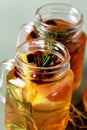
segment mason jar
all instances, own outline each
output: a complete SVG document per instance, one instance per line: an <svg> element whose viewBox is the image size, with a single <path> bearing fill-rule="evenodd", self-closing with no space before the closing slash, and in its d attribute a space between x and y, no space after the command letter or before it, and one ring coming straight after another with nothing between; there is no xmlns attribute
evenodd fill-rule
<svg viewBox="0 0 87 130"><path fill-rule="evenodd" d="M77 9L71 5L66 4L52 3L53 4L48 4L40 7L40 8L37 9L34 22L34 30L35 34L40 37L46 37L54 39L61 42L63 44L68 48L70 55L70 60L71 68L73 71L75 76L74 81L73 91L74 91L80 86L82 79L83 66L84 62L84 58L86 42L86 35L84 31L83 30L83 16L81 12ZM29 33L27 36L27 40L29 37Z"/></svg>
<svg viewBox="0 0 87 130"><path fill-rule="evenodd" d="M34 39L23 43L18 49L17 53L15 57L13 60L9 60L1 63L0 65L0 69L2 73L0 75L0 81L2 81L2 86L0 86L2 88L0 91L0 100L5 103L5 125L7 130L19 129L28 130L44 130L42 129L49 130L61 130L59 129L65 130L66 127L69 119L69 114L71 101L72 93L72 89L74 77L73 71L70 68L70 64L69 62L70 58L69 53L66 47L60 43L56 41L47 39ZM5 89L5 92L6 96L4 97L3 93L3 89Z"/></svg>

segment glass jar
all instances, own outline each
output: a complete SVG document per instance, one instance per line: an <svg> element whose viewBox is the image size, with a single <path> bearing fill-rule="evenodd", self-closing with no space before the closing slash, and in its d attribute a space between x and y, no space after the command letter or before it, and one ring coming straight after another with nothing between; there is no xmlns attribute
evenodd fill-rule
<svg viewBox="0 0 87 130"><path fill-rule="evenodd" d="M36 15L34 25L34 32L39 35L38 36L42 37L46 37L53 38L58 41L62 42L68 49L70 53L71 60L70 61L71 65L71 69L73 70L75 76L73 90L74 91L80 86L82 78L83 66L84 60L84 56L86 41L86 35L84 31L83 30L83 15L74 7L70 5L65 4L61 4L55 3L57 4L51 4L45 5L36 10ZM29 35L28 36L29 38Z"/></svg>
<svg viewBox="0 0 87 130"><path fill-rule="evenodd" d="M70 58L71 68L73 71L75 76L73 90L74 91L80 86L82 78L83 65L84 61L84 56L86 41L86 35L83 31L82 29L83 25L83 16L77 9L70 5L64 4L59 4L55 3L57 4L51 4L45 5L36 10L36 15L34 25L35 25L34 28L35 33L39 35L41 37L48 37L53 38L58 41L62 42L68 49L70 54L71 60Z"/></svg>
<svg viewBox="0 0 87 130"><path fill-rule="evenodd" d="M3 68L3 65L7 71L9 71L4 74L2 73L4 72L2 68L1 81L2 80L3 82L3 78L7 78L6 79L4 86L6 87L6 96L4 101L4 97L1 98L4 103L5 101L5 123L7 130L19 129L28 130L44 130L42 129L49 130L60 130L60 128L63 130L66 128L68 122L69 116L69 112L72 94L72 90L74 75L71 69L70 70L69 56L68 49L60 43L53 40L43 39L35 39L23 43L19 48L14 60L11 60L2 64L1 63L2 67ZM2 89L3 91L3 86Z"/></svg>

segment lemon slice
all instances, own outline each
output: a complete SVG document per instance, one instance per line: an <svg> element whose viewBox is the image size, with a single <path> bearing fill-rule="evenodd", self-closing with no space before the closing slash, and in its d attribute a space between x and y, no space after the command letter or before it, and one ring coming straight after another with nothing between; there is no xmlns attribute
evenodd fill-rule
<svg viewBox="0 0 87 130"><path fill-rule="evenodd" d="M41 97L43 96L41 95L37 92L37 93L34 98L32 102L33 107L34 106L42 103L45 103L46 99L45 97Z"/></svg>
<svg viewBox="0 0 87 130"><path fill-rule="evenodd" d="M22 58L23 62L28 63L27 57L25 53L23 55L22 53Z"/></svg>
<svg viewBox="0 0 87 130"><path fill-rule="evenodd" d="M32 102L34 96L36 92L35 88L34 87L35 84L30 81L31 76L30 75L29 70L28 72L28 67L27 66L23 64L24 69L25 68L23 72L25 76L24 75L25 78L24 79L26 83L26 85L24 89L23 90L24 97L26 98L27 102ZM22 53L22 58L23 62L28 63L27 56L25 52L23 55Z"/></svg>

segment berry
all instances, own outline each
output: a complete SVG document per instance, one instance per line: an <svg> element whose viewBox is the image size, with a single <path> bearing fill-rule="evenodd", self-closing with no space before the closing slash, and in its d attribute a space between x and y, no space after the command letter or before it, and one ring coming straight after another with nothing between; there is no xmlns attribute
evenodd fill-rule
<svg viewBox="0 0 87 130"><path fill-rule="evenodd" d="M37 38L37 37L34 31L33 30L30 34L32 38Z"/></svg>
<svg viewBox="0 0 87 130"><path fill-rule="evenodd" d="M42 56L43 53L40 51L36 51L34 54L34 56Z"/></svg>
<svg viewBox="0 0 87 130"><path fill-rule="evenodd" d="M34 55L32 54L28 54L30 55L27 55L28 62L30 63L34 62Z"/></svg>
<svg viewBox="0 0 87 130"><path fill-rule="evenodd" d="M32 73L31 77L35 79L36 80L41 80L43 78L43 74L40 72L35 72L33 73Z"/></svg>
<svg viewBox="0 0 87 130"><path fill-rule="evenodd" d="M56 25L56 24L53 20L49 20L44 23L51 25Z"/></svg>

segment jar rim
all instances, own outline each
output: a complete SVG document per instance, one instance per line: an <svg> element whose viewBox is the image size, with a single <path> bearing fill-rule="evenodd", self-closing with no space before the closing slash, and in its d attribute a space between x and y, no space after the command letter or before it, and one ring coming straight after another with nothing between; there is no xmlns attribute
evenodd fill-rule
<svg viewBox="0 0 87 130"><path fill-rule="evenodd" d="M68 68L70 64L69 63L70 59L69 51L68 50L63 44L59 42L54 40L55 39L51 39L52 40L51 41L52 41L56 43L55 45L57 45L57 47L58 47L63 50L61 51L64 51L65 57L64 58L66 59L62 60L64 61L59 64L54 66L48 67L39 67L30 65L30 64L23 61L20 56L21 56L21 55L24 51L26 54L26 51L28 51L29 44L32 48L32 46L37 46L35 45L31 45L31 43L36 42L36 45L38 41L41 42L42 41L46 41L44 40L49 41L50 41L48 38L35 38L37 39L29 40L24 42L20 45L16 54L16 57L15 58L18 63L19 65L19 63L25 66L27 67L25 68L30 67L31 68L45 70L43 69L47 70L59 68L61 69L61 67L63 67L64 65L64 67L68 64L69 64L68 66ZM42 45L44 45L40 43L40 47ZM48 46L50 45L46 45L44 46ZM25 49L27 50L24 50Z"/></svg>
<svg viewBox="0 0 87 130"><path fill-rule="evenodd" d="M59 6L72 7L76 9L74 10L77 10L80 14L82 13L78 10L80 9L78 9L74 6L71 4L65 3L61 3L55 2L57 3L51 3L45 4L39 7L36 11L37 14L39 10L47 6L52 6L50 5L55 6L53 5L58 6L59 4Z"/></svg>
<svg viewBox="0 0 87 130"><path fill-rule="evenodd" d="M75 7L76 7L70 4L66 4L66 3L48 3L48 4L43 5L39 7L36 11L35 21L36 21L36 19L39 20L38 15L42 15L40 13L41 10L45 10L46 11L46 9L45 8L47 8L47 7L52 7L53 8L54 6L56 7L54 9L58 9L57 7L62 7L63 6L63 7L69 8L69 11L70 9L73 9L71 10L71 14L72 14L72 11L75 11L75 13L77 12L79 16L79 20L75 24L73 24L73 26L70 27L71 30L69 32L73 32L73 29L77 29L82 27L82 24L83 24L83 14L79 11L80 10ZM43 23L43 21L39 21L42 26L44 26L44 27L48 25L46 23ZM69 14L69 12L66 13ZM60 9L60 8L59 8ZM64 10L65 11L65 10ZM68 10L67 10L68 11ZM76 16L75 16L76 17ZM38 22L38 21L37 21Z"/></svg>

